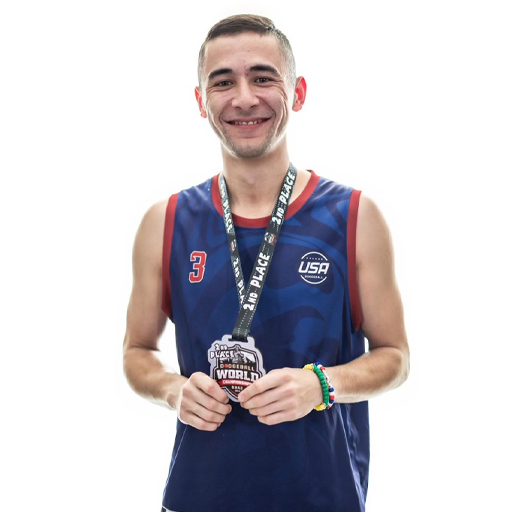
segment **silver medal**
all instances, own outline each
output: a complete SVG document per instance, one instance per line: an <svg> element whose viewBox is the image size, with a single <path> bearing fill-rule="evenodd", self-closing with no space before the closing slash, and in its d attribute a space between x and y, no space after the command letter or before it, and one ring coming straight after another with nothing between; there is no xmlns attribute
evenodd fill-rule
<svg viewBox="0 0 512 512"><path fill-rule="evenodd" d="M231 335L227 334L223 336L221 341L215 341L210 348L208 354L208 359L210 363L210 375L212 379L216 380L221 388L223 388L230 399L235 402L239 402L238 398L238 394L245 389L252 383L266 374L263 364L263 360L261 352L255 347L255 343L253 337L248 337L246 341L233 340Z"/></svg>

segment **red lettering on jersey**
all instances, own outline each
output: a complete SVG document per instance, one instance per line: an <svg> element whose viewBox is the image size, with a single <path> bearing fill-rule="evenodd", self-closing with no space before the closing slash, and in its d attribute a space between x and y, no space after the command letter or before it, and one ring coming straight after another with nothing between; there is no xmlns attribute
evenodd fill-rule
<svg viewBox="0 0 512 512"><path fill-rule="evenodd" d="M193 251L190 256L190 261L193 262L193 271L189 273L189 281L192 283L196 283L201 282L204 276L205 269L205 265L207 254L203 251Z"/></svg>

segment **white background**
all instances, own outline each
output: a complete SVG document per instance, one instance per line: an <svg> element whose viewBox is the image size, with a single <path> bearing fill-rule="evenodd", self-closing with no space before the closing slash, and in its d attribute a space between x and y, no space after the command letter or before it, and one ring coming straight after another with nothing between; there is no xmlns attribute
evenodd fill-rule
<svg viewBox="0 0 512 512"><path fill-rule="evenodd" d="M288 139L293 163L364 191L376 200L390 224L395 244L397 275L404 301L412 356L412 372L404 387L371 401L372 456L367 511L505 510L510 424L504 415L510 383L510 308L509 231L501 220L510 216L508 191L504 178L511 170L511 21L506 2L408 2L196 1L186 6L168 1L92 1L2 2L0 9L0 104L1 334L0 380L2 397L0 510L17 511L34 505L39 511L158 511L173 442L175 414L137 397L123 377L121 351L131 280L131 249L137 225L148 206L184 188L201 182L222 170L218 143L206 121L199 117L193 94L198 50L209 28L224 16L245 12L267 15L289 37L295 53L298 73L305 76L309 87L305 109L292 116ZM162 348L172 356L174 341L171 323L162 338ZM190 492L197 492L201 483L191 482Z"/></svg>

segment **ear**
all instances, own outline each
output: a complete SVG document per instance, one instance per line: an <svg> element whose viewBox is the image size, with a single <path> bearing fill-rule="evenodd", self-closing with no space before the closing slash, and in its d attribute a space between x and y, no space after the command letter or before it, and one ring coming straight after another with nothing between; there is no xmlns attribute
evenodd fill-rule
<svg viewBox="0 0 512 512"><path fill-rule="evenodd" d="M196 101L197 101L200 112L201 117L206 118L207 118L207 114L205 109L204 106L202 97L200 92L199 87L195 87L195 93Z"/></svg>
<svg viewBox="0 0 512 512"><path fill-rule="evenodd" d="M292 106L292 110L297 112L301 110L306 98L307 89L307 85L304 77L301 76L297 78L294 94L294 101Z"/></svg>

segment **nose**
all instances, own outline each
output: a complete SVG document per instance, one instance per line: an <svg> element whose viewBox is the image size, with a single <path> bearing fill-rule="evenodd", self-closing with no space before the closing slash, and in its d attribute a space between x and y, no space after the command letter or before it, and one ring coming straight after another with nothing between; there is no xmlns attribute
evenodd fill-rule
<svg viewBox="0 0 512 512"><path fill-rule="evenodd" d="M244 80L238 82L237 86L234 89L234 96L232 102L232 107L237 107L243 110L248 110L255 106L259 105L259 100L249 82Z"/></svg>

